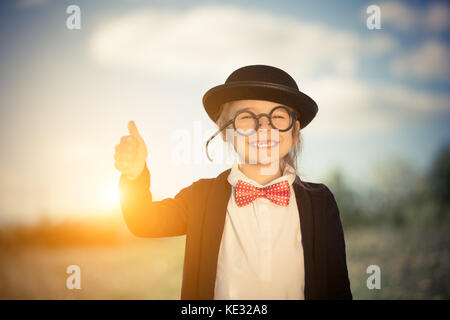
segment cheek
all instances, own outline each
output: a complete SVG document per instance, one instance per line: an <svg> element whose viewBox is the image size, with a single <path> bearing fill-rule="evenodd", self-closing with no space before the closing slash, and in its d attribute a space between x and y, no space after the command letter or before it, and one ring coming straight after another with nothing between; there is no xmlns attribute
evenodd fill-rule
<svg viewBox="0 0 450 320"><path fill-rule="evenodd" d="M283 152L287 152L291 149L293 141L293 138L291 133L289 132L288 134L284 134L280 136L280 140L281 142L280 147L280 151Z"/></svg>
<svg viewBox="0 0 450 320"><path fill-rule="evenodd" d="M235 151L242 150L248 149L249 137L240 136L236 136L232 138L232 146L233 144ZM253 139L252 141L254 141Z"/></svg>

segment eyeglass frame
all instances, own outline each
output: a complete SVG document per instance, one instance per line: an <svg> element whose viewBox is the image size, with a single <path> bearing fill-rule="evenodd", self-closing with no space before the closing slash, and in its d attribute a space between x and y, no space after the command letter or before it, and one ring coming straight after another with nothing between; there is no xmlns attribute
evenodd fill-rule
<svg viewBox="0 0 450 320"><path fill-rule="evenodd" d="M220 132L231 124L233 124L233 128L239 135L244 136L249 136L257 132L260 126L259 119L264 116L268 118L270 126L274 129L280 132L285 132L290 130L298 119L297 118L297 112L290 110L285 106L281 105L277 105L271 110L269 114L265 113L261 113L257 115L253 112L249 110L241 110L236 113L233 118L227 122L215 133L207 140L206 145L206 154L208 158L211 162L213 161L210 157L208 151L208 145L212 139L220 133ZM235 121L238 115L245 112L247 112L253 115L253 118L256 119L256 125L253 133L248 134L242 134L237 130L235 125ZM274 111L279 108L284 108L289 114L292 119L292 121L288 128L281 130L275 127L272 122L272 115Z"/></svg>

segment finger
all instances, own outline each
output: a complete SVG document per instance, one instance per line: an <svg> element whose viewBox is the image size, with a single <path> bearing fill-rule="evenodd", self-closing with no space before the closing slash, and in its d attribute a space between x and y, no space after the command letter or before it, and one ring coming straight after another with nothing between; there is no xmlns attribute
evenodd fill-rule
<svg viewBox="0 0 450 320"><path fill-rule="evenodd" d="M118 144L120 145L116 145L115 150L116 153L128 153L134 155L137 153L137 147L133 145L127 144Z"/></svg>
<svg viewBox="0 0 450 320"><path fill-rule="evenodd" d="M139 133L135 123L134 121L129 121L128 126L128 130L130 134L132 137L141 138L140 133Z"/></svg>
<svg viewBox="0 0 450 320"><path fill-rule="evenodd" d="M115 151L116 153L121 152L126 152L127 150L127 148L128 146L124 144L117 144L115 147Z"/></svg>
<svg viewBox="0 0 450 320"><path fill-rule="evenodd" d="M115 161L114 164L116 169L117 169L122 172L128 170L129 167L128 162L124 161Z"/></svg>
<svg viewBox="0 0 450 320"><path fill-rule="evenodd" d="M137 152L137 148L132 147L123 145L118 145L120 146L116 148L115 155L121 158L124 158L131 159L136 156Z"/></svg>
<svg viewBox="0 0 450 320"><path fill-rule="evenodd" d="M133 159L133 157L130 153L118 152L114 154L114 159L117 161L122 161L127 162Z"/></svg>
<svg viewBox="0 0 450 320"><path fill-rule="evenodd" d="M121 144L123 145L128 143L128 141L132 140L128 138L130 138L130 136L122 136L120 141L120 145Z"/></svg>
<svg viewBox="0 0 450 320"><path fill-rule="evenodd" d="M138 145L138 141L136 137L134 136L127 136L126 143L129 145L134 147Z"/></svg>

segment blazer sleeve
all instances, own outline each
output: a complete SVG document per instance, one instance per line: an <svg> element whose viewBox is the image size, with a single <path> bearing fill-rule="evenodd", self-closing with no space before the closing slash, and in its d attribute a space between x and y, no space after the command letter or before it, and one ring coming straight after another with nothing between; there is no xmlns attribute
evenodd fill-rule
<svg viewBox="0 0 450 320"><path fill-rule="evenodd" d="M160 201L153 201L150 189L150 173L146 164L144 169L138 178L134 180L130 180L122 173L119 182L120 199L122 214L127 226L132 233L139 237L148 237L155 238L159 237L180 236L186 234L189 212L192 211L197 192L197 181L190 186L183 189L173 198L167 198Z"/></svg>
<svg viewBox="0 0 450 320"><path fill-rule="evenodd" d="M328 294L328 298L337 300L352 299L352 296L348 274L346 259L345 243L343 230L340 217L339 209L334 196L330 190L328 199L327 214L327 274Z"/></svg>

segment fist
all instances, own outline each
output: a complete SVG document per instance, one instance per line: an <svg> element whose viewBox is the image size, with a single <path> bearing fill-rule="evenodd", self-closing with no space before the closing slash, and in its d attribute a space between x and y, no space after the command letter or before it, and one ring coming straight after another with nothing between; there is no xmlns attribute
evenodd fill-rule
<svg viewBox="0 0 450 320"><path fill-rule="evenodd" d="M115 168L127 176L128 179L133 180L137 178L142 172L144 168L148 154L144 141L138 131L134 122L135 121L129 121L128 126L129 136L122 136L119 144L115 145L115 152L114 156L115 162Z"/></svg>

